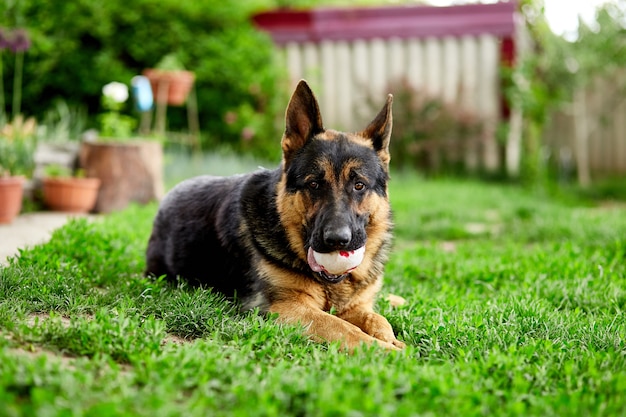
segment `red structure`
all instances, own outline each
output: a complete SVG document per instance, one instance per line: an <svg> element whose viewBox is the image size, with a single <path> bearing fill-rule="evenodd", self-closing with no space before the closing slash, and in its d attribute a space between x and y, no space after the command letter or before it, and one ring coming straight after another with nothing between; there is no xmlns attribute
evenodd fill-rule
<svg viewBox="0 0 626 417"><path fill-rule="evenodd" d="M402 39L411 38L475 36L485 34L496 36L500 39L500 56L502 65L513 66L516 53L516 20L517 2L511 1L492 4L475 4L440 7L417 5L411 6L357 8L320 8L308 10L281 9L258 14L252 18L258 28L269 33L276 44L284 45L290 42L309 42L318 43L322 41L383 39L398 38ZM501 116L508 117L508 106L504 101L501 105Z"/></svg>
<svg viewBox="0 0 626 417"><path fill-rule="evenodd" d="M485 126L481 139L474 150L465 151L467 165L482 165L488 171L496 169L501 160L500 144L495 137L496 125L501 120L509 118L510 111L504 96L500 68L504 66L512 66L521 46L519 42L521 32L517 1L503 1L495 4L473 4L442 7L417 5L405 6L347 8L319 8L308 10L279 9L258 14L252 18L256 26L270 35L283 53L291 82L301 78L313 79L319 86L319 94L334 121L349 124L357 119L363 96L374 92L378 93L395 80L403 79L423 94L440 97L448 103L454 103L481 118ZM510 154L517 152L513 142Z"/></svg>
<svg viewBox="0 0 626 417"><path fill-rule="evenodd" d="M517 2L502 2L494 4L475 4L444 7L422 6L423 5L409 6L358 8L321 8L309 10L295 10L283 9L256 14L253 19L257 27L270 33L274 41L280 45L290 42L319 42L325 40L347 40L381 38L417 38L489 34L512 41L516 31L515 17ZM507 45L507 54L502 54L511 57L513 52L510 48L514 45Z"/></svg>

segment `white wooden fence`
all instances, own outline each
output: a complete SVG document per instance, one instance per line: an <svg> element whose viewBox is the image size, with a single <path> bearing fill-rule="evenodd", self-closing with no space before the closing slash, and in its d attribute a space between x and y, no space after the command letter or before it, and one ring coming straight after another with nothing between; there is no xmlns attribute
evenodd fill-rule
<svg viewBox="0 0 626 417"><path fill-rule="evenodd" d="M485 123L485 131L480 141L468 150L464 160L470 169L480 167L490 170L497 170L501 163L494 135L496 126L500 116L500 86L499 82L500 48L499 40L493 35L468 36L460 37L356 40L352 41L324 41L320 43L288 43L282 49L290 78L294 86L300 78L307 79L319 99L325 125L347 130L360 130L375 114L370 103L375 102L383 105L390 86L403 78L416 90L432 97L439 97L445 102L457 105L480 118Z"/></svg>
<svg viewBox="0 0 626 417"><path fill-rule="evenodd" d="M517 28L514 3L500 3L487 5L467 5L441 8L421 6L371 9L317 10L306 12L277 11L259 15L255 20L262 29L268 30L275 40L283 57L293 87L302 77L309 82L319 100L325 126L346 130L359 130L373 117L378 109L373 104L383 105L390 85L401 85L400 80L407 81L413 89L431 97L436 97L481 119L485 128L479 138L464 147L464 160L466 168L494 171L505 166L502 155L512 155L514 161L507 161L514 173L519 167L519 150L503 152L504 144L498 145L494 134L503 111L500 70L502 62L515 58L502 56L504 38L516 49Z"/></svg>
<svg viewBox="0 0 626 417"><path fill-rule="evenodd" d="M561 176L568 180L575 177L582 186L590 185L594 179L617 177L626 175L626 68L607 76L595 79L591 84L577 92L571 104L551 115L544 136L551 158L558 163Z"/></svg>

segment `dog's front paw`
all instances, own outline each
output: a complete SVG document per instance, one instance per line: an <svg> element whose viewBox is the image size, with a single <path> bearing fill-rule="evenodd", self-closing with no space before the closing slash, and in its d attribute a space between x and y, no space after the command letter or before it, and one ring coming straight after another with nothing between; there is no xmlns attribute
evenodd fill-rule
<svg viewBox="0 0 626 417"><path fill-rule="evenodd" d="M392 328L388 321L381 315L374 313L370 313L364 323L364 331L376 339L383 341L396 347L397 348L402 349L406 346L404 343L396 339Z"/></svg>
<svg viewBox="0 0 626 417"><path fill-rule="evenodd" d="M405 348L406 346L406 344L400 340L394 339L392 343L395 347L401 350Z"/></svg>
<svg viewBox="0 0 626 417"><path fill-rule="evenodd" d="M402 342L394 339L394 341L392 342L388 342L380 340L381 339L374 338L374 343L378 346L390 351L401 351L405 348L405 344Z"/></svg>
<svg viewBox="0 0 626 417"><path fill-rule="evenodd" d="M405 343L395 338L393 332L389 333L390 332L385 332L381 333L376 333L371 336L376 339L384 342L396 348L395 350L401 350L407 347Z"/></svg>

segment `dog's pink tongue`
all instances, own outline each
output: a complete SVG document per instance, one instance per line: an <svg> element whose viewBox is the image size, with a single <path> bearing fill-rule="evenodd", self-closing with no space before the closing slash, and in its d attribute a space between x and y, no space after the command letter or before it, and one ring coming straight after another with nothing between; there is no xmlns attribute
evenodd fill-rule
<svg viewBox="0 0 626 417"><path fill-rule="evenodd" d="M315 272L320 272L324 270L324 268L316 262L314 255L314 252L312 248L308 249L307 257L307 261L311 269Z"/></svg>

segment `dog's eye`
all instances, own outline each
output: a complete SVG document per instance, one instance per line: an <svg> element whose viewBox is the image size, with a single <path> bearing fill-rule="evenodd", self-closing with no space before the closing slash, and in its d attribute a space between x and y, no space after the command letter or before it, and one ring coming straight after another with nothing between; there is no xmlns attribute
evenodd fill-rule
<svg viewBox="0 0 626 417"><path fill-rule="evenodd" d="M361 191L365 189L366 187L366 185L362 182L356 182L354 185L354 189L357 191Z"/></svg>
<svg viewBox="0 0 626 417"><path fill-rule="evenodd" d="M320 183L316 181L310 181L307 185L309 189L314 190L318 190L320 187Z"/></svg>

